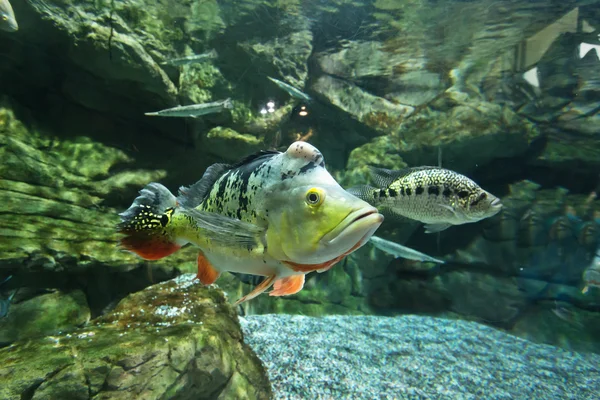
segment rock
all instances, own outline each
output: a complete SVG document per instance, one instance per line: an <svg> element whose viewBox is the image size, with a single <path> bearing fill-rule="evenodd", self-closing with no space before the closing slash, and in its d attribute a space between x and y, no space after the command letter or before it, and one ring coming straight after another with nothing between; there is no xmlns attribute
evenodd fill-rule
<svg viewBox="0 0 600 400"><path fill-rule="evenodd" d="M476 100L454 92L449 92L435 101L430 108L423 109L398 125L393 134L386 138L375 138L368 144L358 147L352 151L347 164L354 169L359 169L368 165L397 168L406 164L410 166L429 165L437 165L438 147L443 150L443 166L467 174L479 166L486 165L496 158L499 153L508 158L523 155L540 134L536 126L522 118L509 109L495 104Z"/></svg>
<svg viewBox="0 0 600 400"><path fill-rule="evenodd" d="M478 398L482 396L492 398L562 398L566 392L573 398L594 398L600 388L598 380L600 355L587 353L575 353L551 346L533 343L473 322L417 316L404 316L400 317L332 316L322 318L282 315L266 315L241 318L242 325L247 343L254 349L267 368L276 397L296 399L307 398L372 398L374 393L381 398Z"/></svg>
<svg viewBox="0 0 600 400"><path fill-rule="evenodd" d="M315 56L323 72L331 76L349 80L369 92L378 94L394 103L409 106L418 106L432 100L446 89L443 84L439 73L427 71L427 59L421 47L392 47L378 41L351 41L345 44L342 50L331 53L320 53Z"/></svg>
<svg viewBox="0 0 600 400"><path fill-rule="evenodd" d="M243 341L237 317L220 291L193 282L193 275L185 275L172 281L151 287L127 297L111 312L82 329L38 339L16 343L0 350L0 397L7 400L25 397L41 399L76 398L120 399L137 398L153 399L170 398L174 399L209 398L228 399L232 398L265 399L271 398L270 385L259 360Z"/></svg>
<svg viewBox="0 0 600 400"><path fill-rule="evenodd" d="M567 350L583 352L598 352L598 345L597 338L600 333L600 317L598 313L575 307L570 303L557 301L547 302L542 301L538 312L531 313L525 318L520 319L513 328L512 332L520 337L537 342L553 344Z"/></svg>
<svg viewBox="0 0 600 400"><path fill-rule="evenodd" d="M114 166L131 163L132 159L120 150L108 147L84 137L67 140L45 137L34 131L29 131L8 109L0 109L0 122L4 131L10 134L0 136L0 157L4 161L0 167L0 175L4 178L0 183L0 201L12 212L0 214L0 233L3 237L0 246L0 262L14 266L28 266L34 269L42 265L47 269L65 269L87 265L95 262L136 265L138 261L130 255L117 251L115 246L117 238L115 227L119 220L116 209L100 205L111 197L131 196L148 182L164 177L164 171L133 170L109 173Z"/></svg>
<svg viewBox="0 0 600 400"><path fill-rule="evenodd" d="M21 340L50 335L80 327L88 322L90 318L90 310L87 304L85 294L78 289L69 293L56 292L42 295L17 303L13 301L6 317L0 319L0 344L6 344Z"/></svg>
<svg viewBox="0 0 600 400"><path fill-rule="evenodd" d="M285 36L279 37L266 41L258 41L255 39L251 41L239 43L239 46L247 52L257 62L262 62L275 72L273 77L283 81L293 86L302 91L308 78L308 59L312 51L312 44L313 36L311 30L300 30Z"/></svg>
<svg viewBox="0 0 600 400"><path fill-rule="evenodd" d="M216 127L209 131L206 137L205 143L208 151L220 157L225 160L234 161L238 161L244 157L260 150L262 144L261 140L254 136L249 134L242 134L228 128Z"/></svg>
<svg viewBox="0 0 600 400"><path fill-rule="evenodd" d="M375 96L348 82L325 75L320 77L313 85L312 88L329 102L333 105L341 110L349 116L364 124L368 127L380 133L389 133L396 132L401 121L413 113L413 107L396 104L381 97Z"/></svg>

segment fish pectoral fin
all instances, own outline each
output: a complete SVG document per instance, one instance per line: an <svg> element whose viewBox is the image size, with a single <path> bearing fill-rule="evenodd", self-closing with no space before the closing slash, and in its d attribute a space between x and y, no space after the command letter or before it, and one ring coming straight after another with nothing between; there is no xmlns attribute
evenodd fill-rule
<svg viewBox="0 0 600 400"><path fill-rule="evenodd" d="M205 256L203 252L200 251L197 258L198 270L197 274L197 278L205 285L209 285L213 283L217 280L220 275L220 272L216 270Z"/></svg>
<svg viewBox="0 0 600 400"><path fill-rule="evenodd" d="M257 285L253 291L237 300L234 304L236 306L244 302L252 299L256 297L268 289L272 285L276 278L276 275L270 275L262 282L258 286Z"/></svg>
<svg viewBox="0 0 600 400"><path fill-rule="evenodd" d="M442 224L426 224L425 227L425 233L433 233L440 232L452 226L452 224L444 223L440 223Z"/></svg>
<svg viewBox="0 0 600 400"><path fill-rule="evenodd" d="M277 280L274 284L274 290L269 293L270 296L280 296L291 295L299 292L303 288L305 280L305 275L303 274L291 276Z"/></svg>
<svg viewBox="0 0 600 400"><path fill-rule="evenodd" d="M192 218L199 228L203 230L203 234L212 241L219 244L231 246L235 246L252 247L262 245L261 239L264 237L265 229L254 224L242 221L238 219L215 213L182 207L181 212L186 215Z"/></svg>

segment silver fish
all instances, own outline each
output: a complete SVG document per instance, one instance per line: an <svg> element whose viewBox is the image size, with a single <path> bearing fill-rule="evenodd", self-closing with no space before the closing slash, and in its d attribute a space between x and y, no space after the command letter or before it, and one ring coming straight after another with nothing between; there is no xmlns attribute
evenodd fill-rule
<svg viewBox="0 0 600 400"><path fill-rule="evenodd" d="M0 30L9 32L13 32L18 30L18 26L12 6L8 0L0 0Z"/></svg>
<svg viewBox="0 0 600 400"><path fill-rule="evenodd" d="M426 233L438 232L446 229L451 226L474 222L493 216L501 210L502 204L498 198L480 187L473 181L465 176L453 171L438 167L424 166L395 171L385 169L371 168L378 187L364 186L355 187L347 190L351 193L385 212L425 223Z"/></svg>
<svg viewBox="0 0 600 400"><path fill-rule="evenodd" d="M171 108L154 112L145 113L145 115L150 116L175 117L190 117L194 118L200 116L209 114L222 112L226 109L233 109L233 104L230 98L224 100L207 103L196 104Z"/></svg>
<svg viewBox="0 0 600 400"><path fill-rule="evenodd" d="M0 318L4 318L8 314L10 305L12 300L16 294L18 290L17 288L8 298L1 298L0 296ZM0 283L0 286L2 286L12 278L12 275L10 275Z"/></svg>
<svg viewBox="0 0 600 400"><path fill-rule="evenodd" d="M432 262L441 264L445 263L443 260L437 259L415 250L385 239L375 236L371 236L370 241L374 246L380 250L397 258L402 258L424 262Z"/></svg>
<svg viewBox="0 0 600 400"><path fill-rule="evenodd" d="M162 65L166 65L181 66L195 63L199 63L204 62L211 59L217 59L218 55L217 51L213 49L211 51L204 53L180 58L170 59L162 63Z"/></svg>
<svg viewBox="0 0 600 400"><path fill-rule="evenodd" d="M584 287L581 292L584 294L588 293L590 287L600 288L600 269L596 266L592 265L592 266L585 270L583 276Z"/></svg>
<svg viewBox="0 0 600 400"><path fill-rule="evenodd" d="M290 96L304 101L309 102L312 100L311 97L298 89L286 83L271 77L268 77L268 79L275 83L278 87L287 92Z"/></svg>

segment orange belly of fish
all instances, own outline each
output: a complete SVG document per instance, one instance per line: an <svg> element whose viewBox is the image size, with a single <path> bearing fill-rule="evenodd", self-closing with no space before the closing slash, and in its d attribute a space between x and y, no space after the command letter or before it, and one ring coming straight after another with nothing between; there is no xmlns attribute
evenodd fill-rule
<svg viewBox="0 0 600 400"><path fill-rule="evenodd" d="M350 250L343 254L331 260L318 264L304 264L296 263L289 261L282 261L287 265L296 272L300 272L307 273L314 271L318 271L323 272L327 271L349 254L356 250L362 244L361 241L354 245Z"/></svg>

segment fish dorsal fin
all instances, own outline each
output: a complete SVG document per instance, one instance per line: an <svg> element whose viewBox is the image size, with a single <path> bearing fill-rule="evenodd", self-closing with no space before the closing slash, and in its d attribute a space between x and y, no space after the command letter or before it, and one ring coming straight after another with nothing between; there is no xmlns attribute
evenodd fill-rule
<svg viewBox="0 0 600 400"><path fill-rule="evenodd" d="M251 154L234 164L230 165L230 169L234 169L250 163L259 159L265 158L269 158L273 156L282 153L274 150L261 150L261 151Z"/></svg>
<svg viewBox="0 0 600 400"><path fill-rule="evenodd" d="M179 195L177 198L179 205L188 208L196 208L206 198L215 182L222 176L229 171L265 157L271 157L281 152L268 150L262 150L244 158L240 161L234 164L228 164L220 163L214 164L207 168L201 179L190 187L179 187Z"/></svg>
<svg viewBox="0 0 600 400"><path fill-rule="evenodd" d="M429 166L422 166L420 167L414 167L406 168L399 170L392 170L381 168L374 167L370 167L371 175L374 182L377 186L382 187L387 187L393 182L414 172L435 169L439 169L439 167Z"/></svg>
<svg viewBox="0 0 600 400"><path fill-rule="evenodd" d="M219 164L214 164L207 168L207 169L200 180L194 184L188 187L182 186L179 189L177 200L178 204L187 208L195 208L203 201L218 178L231 169L231 168L228 164L218 163Z"/></svg>

